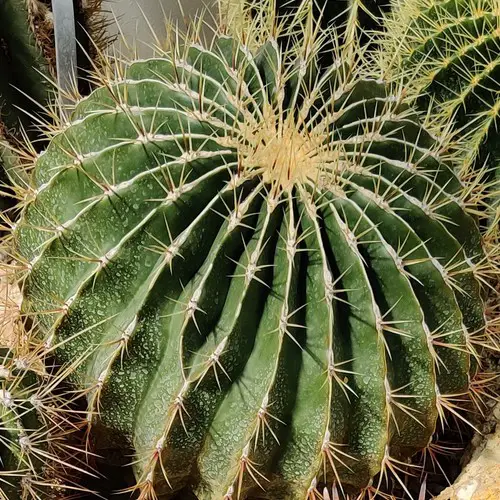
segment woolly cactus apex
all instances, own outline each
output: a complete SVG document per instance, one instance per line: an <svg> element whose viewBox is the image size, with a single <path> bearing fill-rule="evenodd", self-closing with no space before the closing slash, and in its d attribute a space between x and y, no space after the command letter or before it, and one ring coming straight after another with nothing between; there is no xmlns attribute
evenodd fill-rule
<svg viewBox="0 0 500 500"><path fill-rule="evenodd" d="M464 160L461 175L466 179L475 171L486 169L489 175L482 182L491 182L489 192L499 193L500 151L498 136L500 105L499 93L500 89L500 1L493 0L394 0L393 14L387 21L387 35L383 43L383 49L389 61L389 66L396 78L405 77L411 93L422 110L427 111L430 106L430 115L435 118L440 129L452 128L463 141Z"/></svg>
<svg viewBox="0 0 500 500"><path fill-rule="evenodd" d="M477 225L465 209L462 186L415 115L401 103L401 95L375 80L358 76L354 46L335 50L335 63L321 74L316 71L316 57L326 33L318 31L310 14L299 13L288 29L307 34L282 53L271 33L282 34L276 24L250 34L261 43L251 51L239 40L219 31L207 48L188 39L151 58L117 66L116 75L76 105L72 118L37 159L27 203L12 233L25 271L23 278L24 312L38 317L42 339L88 400L86 424L99 454L132 453L140 498L169 498L184 487L201 499L274 498L293 499L316 498L324 481L345 492L380 486L388 471L399 472L408 458L429 444L438 422L449 409L459 415L457 396L468 392L474 339L484 331L484 310L478 273L483 255Z"/></svg>

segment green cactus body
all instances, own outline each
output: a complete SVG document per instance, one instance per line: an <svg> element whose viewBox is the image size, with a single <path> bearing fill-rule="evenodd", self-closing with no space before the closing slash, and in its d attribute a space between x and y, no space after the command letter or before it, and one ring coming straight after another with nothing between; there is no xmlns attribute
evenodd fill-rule
<svg viewBox="0 0 500 500"><path fill-rule="evenodd" d="M498 136L500 101L498 97L500 89L500 3L496 0L398 0L394 2L393 16L388 20L388 33L383 46L390 59L399 54L394 68L397 79L405 72L408 77L409 87L417 98L417 105L426 112L431 106L430 116L437 118L439 127L449 127L450 123L459 136L465 138L464 147L466 159L462 174L469 174L471 167L476 170L486 167L489 172L489 182L498 182L500 155ZM494 186L492 191L498 191L498 186Z"/></svg>
<svg viewBox="0 0 500 500"><path fill-rule="evenodd" d="M395 94L378 81L358 77L348 54L321 75L314 74L314 58L304 46L283 55L272 37L253 53L235 39L219 34L208 49L189 42L183 50L129 63L117 77L78 103L71 120L37 159L31 194L14 234L22 260L29 267L24 282L24 310L37 313L45 342L61 364L72 364L71 380L87 394L89 423L98 452L131 446L141 498L170 497L186 486L201 499L272 498L311 499L322 481L335 481L347 491L364 489L393 460L404 460L428 445L448 397L468 391L470 366L469 338L484 327L481 289L472 269L483 256L476 223L464 210L461 184L438 154L434 141Z"/></svg>

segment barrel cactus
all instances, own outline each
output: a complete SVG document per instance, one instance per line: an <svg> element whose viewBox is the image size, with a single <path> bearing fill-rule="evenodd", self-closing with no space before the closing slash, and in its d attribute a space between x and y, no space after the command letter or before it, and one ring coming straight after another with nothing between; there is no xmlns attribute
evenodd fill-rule
<svg viewBox="0 0 500 500"><path fill-rule="evenodd" d="M279 20L252 26L252 51L239 39L218 31L208 46L174 36L170 47L150 58L119 65L113 78L102 76L102 87L76 104L73 114L36 159L31 188L25 192L25 206L12 234L23 269L23 312L37 319L47 354L53 355L88 402L85 420L94 452L111 457L132 452L139 498L169 498L185 487L199 499L269 498L288 499L318 498L325 484L343 492L378 491L389 471L400 476L409 457L430 445L436 427L445 421L448 410L460 417L459 400L467 394L476 369L474 345L486 334L482 292L483 250L476 222L469 214L462 187L438 144L404 103L400 90L358 74L355 46L337 47L334 65L319 74L315 67L325 32L316 30L312 16L301 11L289 26L306 34L285 50L278 49Z"/></svg>
<svg viewBox="0 0 500 500"><path fill-rule="evenodd" d="M499 70L500 66L500 5L498 0L394 0L393 15L387 19L387 34L383 43L383 51L396 78L406 77L410 93L415 97L417 105L436 119L439 128L453 130L462 141L464 156L461 175L466 179L480 171L483 183L490 183L490 192L496 196L499 191L500 171L500 149L498 137L500 102L499 96L500 88Z"/></svg>

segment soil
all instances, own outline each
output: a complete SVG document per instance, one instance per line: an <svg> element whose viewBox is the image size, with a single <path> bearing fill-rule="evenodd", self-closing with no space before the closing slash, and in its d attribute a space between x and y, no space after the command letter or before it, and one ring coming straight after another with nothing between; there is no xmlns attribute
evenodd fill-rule
<svg viewBox="0 0 500 500"><path fill-rule="evenodd" d="M0 346L11 346L15 338L15 333L17 322L19 318L19 309L21 302L21 294L19 288L15 285L9 282L7 270L3 268L2 263L0 258Z"/></svg>

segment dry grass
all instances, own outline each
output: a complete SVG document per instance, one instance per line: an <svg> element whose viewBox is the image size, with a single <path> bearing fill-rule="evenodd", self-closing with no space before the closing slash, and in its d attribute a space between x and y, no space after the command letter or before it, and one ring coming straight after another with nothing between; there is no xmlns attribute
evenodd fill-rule
<svg viewBox="0 0 500 500"><path fill-rule="evenodd" d="M11 283L8 276L7 271L0 266L0 346L4 346L11 347L15 342L16 338L16 334L19 330L21 295L19 288L16 283Z"/></svg>

